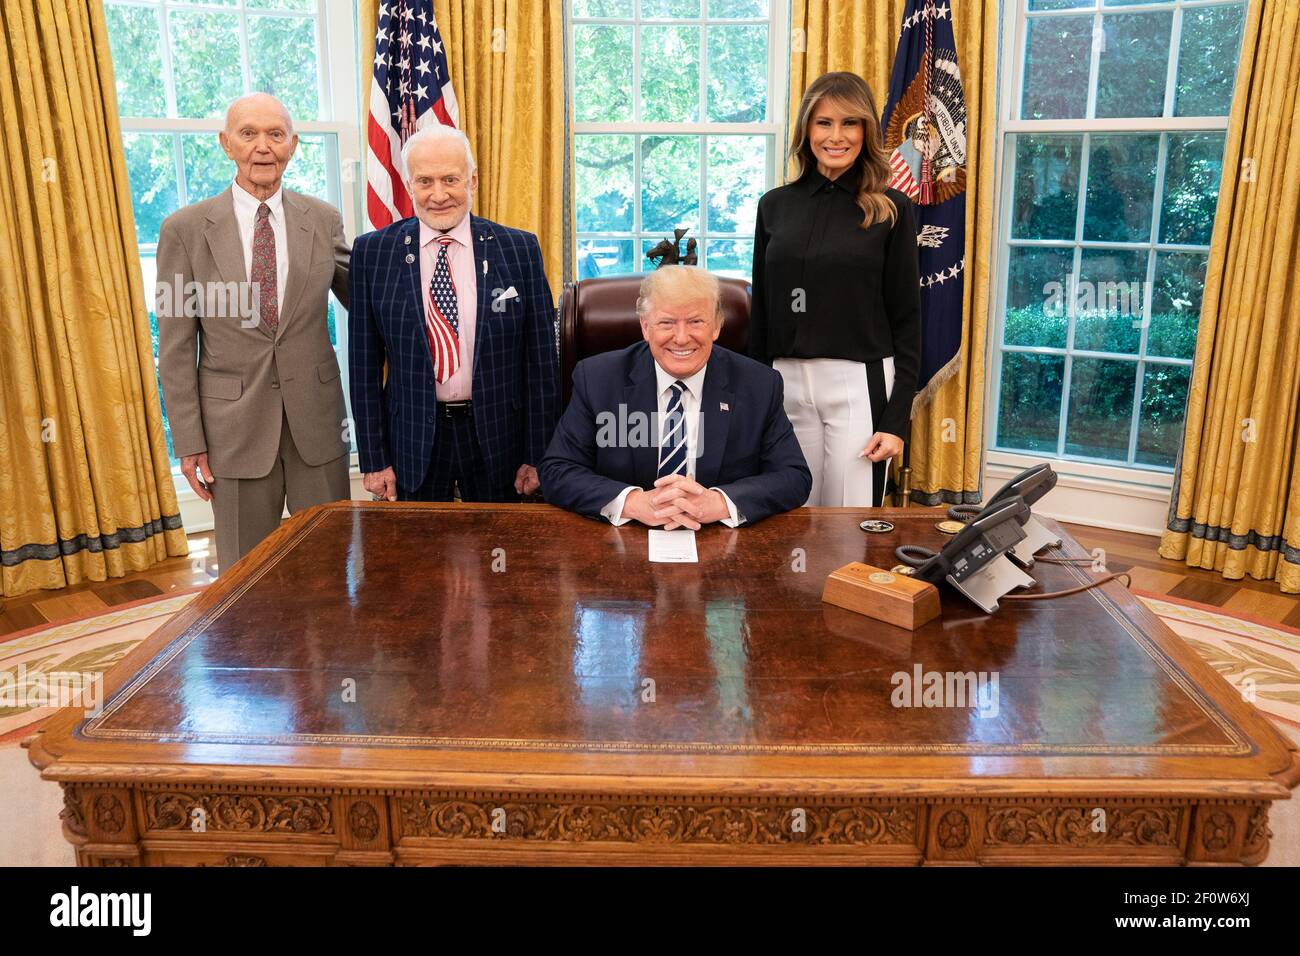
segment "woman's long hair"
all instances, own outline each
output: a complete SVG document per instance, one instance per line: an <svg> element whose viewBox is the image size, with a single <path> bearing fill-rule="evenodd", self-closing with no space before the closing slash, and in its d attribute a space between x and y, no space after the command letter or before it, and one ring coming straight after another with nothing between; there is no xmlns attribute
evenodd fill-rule
<svg viewBox="0 0 1300 956"><path fill-rule="evenodd" d="M847 113L858 118L863 124L863 144L854 165L861 172L860 187L856 200L865 215L860 227L865 229L878 222L887 221L892 225L898 212L885 191L892 174L884 145L879 114L869 87L861 77L851 72L828 72L814 80L806 89L800 105L790 147L789 158L794 167L794 180L800 179L818 165L811 148L809 129L815 107L823 99L833 101Z"/></svg>

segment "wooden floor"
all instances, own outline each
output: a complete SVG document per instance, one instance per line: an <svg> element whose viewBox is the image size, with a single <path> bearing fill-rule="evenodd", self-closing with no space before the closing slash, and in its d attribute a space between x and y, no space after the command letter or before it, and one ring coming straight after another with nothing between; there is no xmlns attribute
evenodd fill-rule
<svg viewBox="0 0 1300 956"><path fill-rule="evenodd" d="M101 582L90 582L56 590L36 590L19 597L0 599L0 642L8 634L34 627L95 615L114 607L215 581L217 572L215 541L212 531L189 535L190 556L167 559L148 570Z"/></svg>
<svg viewBox="0 0 1300 956"><path fill-rule="evenodd" d="M1108 571L1129 571L1135 589L1176 597L1300 628L1300 595L1283 595L1275 582L1261 582L1250 578L1229 582L1215 572L1189 567L1158 556L1159 538L1067 523L1066 528L1086 549L1104 548ZM38 591L0 602L0 641L7 634L37 626L89 616L116 606L211 582L216 576L215 542L210 531L189 535L191 556L170 559L149 570L104 582L83 584L54 591Z"/></svg>

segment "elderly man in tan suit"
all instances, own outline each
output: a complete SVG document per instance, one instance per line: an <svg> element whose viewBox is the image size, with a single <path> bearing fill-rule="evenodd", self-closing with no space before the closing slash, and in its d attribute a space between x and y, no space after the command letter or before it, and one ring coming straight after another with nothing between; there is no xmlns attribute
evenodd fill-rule
<svg viewBox="0 0 1300 956"><path fill-rule="evenodd" d="M251 94L231 104L219 142L238 170L231 189L173 213L161 225L157 254L160 374L175 452L194 492L213 505L219 566L222 573L277 527L287 500L290 512L349 496L348 461L350 437L339 366L327 332L327 298L331 289L346 308L349 250L339 212L325 202L282 188L281 179L298 141L285 106L268 94Z"/></svg>

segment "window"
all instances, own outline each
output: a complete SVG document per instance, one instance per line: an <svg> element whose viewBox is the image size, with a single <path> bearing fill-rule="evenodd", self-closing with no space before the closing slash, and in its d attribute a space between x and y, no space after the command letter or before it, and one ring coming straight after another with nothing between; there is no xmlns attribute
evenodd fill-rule
<svg viewBox="0 0 1300 956"><path fill-rule="evenodd" d="M713 271L748 278L751 272L754 222L758 200L774 183L781 164L788 55L781 0L573 0L571 28L578 278L646 271L645 252L683 227L698 241L699 264Z"/></svg>
<svg viewBox="0 0 1300 956"><path fill-rule="evenodd" d="M175 210L223 191L233 181L235 169L217 142L229 101L249 91L268 91L284 101L295 121L300 144L285 174L285 187L330 201L341 208L349 234L355 234L355 162L342 160L342 153L357 156L356 95L346 82L332 85L329 59L342 57L348 78L355 74L355 20L351 3L332 0L106 0L105 7L146 298L157 362L157 321L153 309L157 239L162 221ZM330 335L346 374L345 321L330 298ZM164 421L169 455L174 454L164 406ZM340 29L326 29L334 17Z"/></svg>
<svg viewBox="0 0 1300 956"><path fill-rule="evenodd" d="M1246 3L1199 0L1013 0L1015 23L1004 100L1000 271L991 381L993 449L1171 472L1179 449L1209 247L1221 177L1224 145Z"/></svg>

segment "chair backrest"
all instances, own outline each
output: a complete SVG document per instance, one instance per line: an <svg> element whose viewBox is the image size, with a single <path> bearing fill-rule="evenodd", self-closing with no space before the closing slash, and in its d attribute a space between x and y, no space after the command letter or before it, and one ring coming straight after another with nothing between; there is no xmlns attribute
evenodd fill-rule
<svg viewBox="0 0 1300 956"><path fill-rule="evenodd" d="M567 405L570 395L573 371L578 361L596 354L629 346L642 338L636 307L642 273L622 276L588 278L565 286L559 305L559 340L563 404ZM750 311L750 283L742 279L719 277L724 322L717 344L742 354L747 354Z"/></svg>

